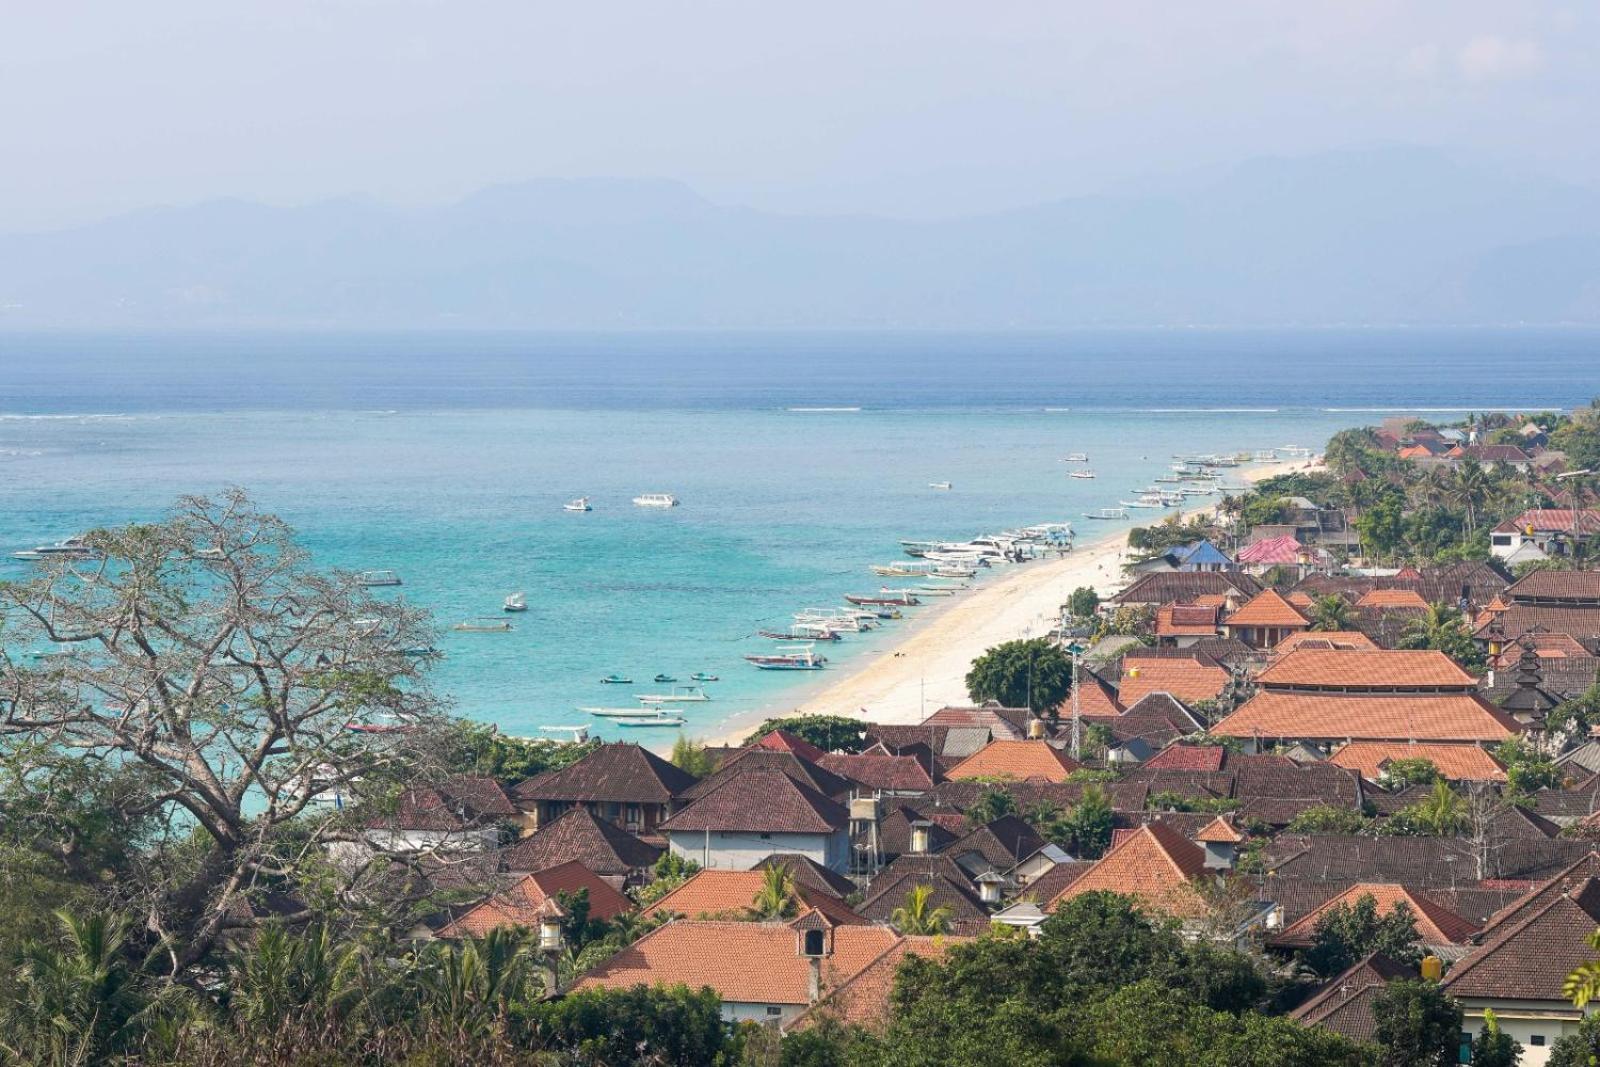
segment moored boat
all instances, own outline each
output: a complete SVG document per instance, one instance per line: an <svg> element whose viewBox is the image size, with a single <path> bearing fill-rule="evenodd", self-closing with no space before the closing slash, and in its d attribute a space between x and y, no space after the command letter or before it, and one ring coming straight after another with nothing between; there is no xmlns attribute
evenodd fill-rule
<svg viewBox="0 0 1600 1067"><path fill-rule="evenodd" d="M503 604L503 611L510 613L518 613L528 611L525 596L522 592L516 592L506 597Z"/></svg>
<svg viewBox="0 0 1600 1067"><path fill-rule="evenodd" d="M510 632L513 628L510 621L492 617L483 617L481 618L465 620L453 626L452 630L460 632Z"/></svg>
<svg viewBox="0 0 1600 1067"><path fill-rule="evenodd" d="M563 505L563 510L570 512L588 512L592 510L588 497L580 497L572 500Z"/></svg>
<svg viewBox="0 0 1600 1067"><path fill-rule="evenodd" d="M823 669L826 663L826 658L816 654L813 648L808 645L778 650L774 655L745 655L745 660L759 669L768 670L816 670Z"/></svg>
<svg viewBox="0 0 1600 1067"><path fill-rule="evenodd" d="M599 679L601 684L614 684L629 685L633 684L633 678L614 673Z"/></svg>
<svg viewBox="0 0 1600 1067"><path fill-rule="evenodd" d="M894 594L890 595L880 594L875 596L859 595L845 595L843 599L852 604L864 607L906 607L919 605L919 600L914 596L907 594Z"/></svg>
<svg viewBox="0 0 1600 1067"><path fill-rule="evenodd" d="M692 687L674 687L671 693L663 694L642 694L635 697L641 704L656 705L682 703L693 703L706 702L712 699L699 686Z"/></svg>
<svg viewBox="0 0 1600 1067"><path fill-rule="evenodd" d="M930 482L928 487L937 490L948 490L952 489L952 483L948 481L944 481L940 482Z"/></svg>
<svg viewBox="0 0 1600 1067"><path fill-rule="evenodd" d="M392 570L370 570L361 572L357 576L357 583L367 587L376 587L399 586L403 584L399 576Z"/></svg>
<svg viewBox="0 0 1600 1067"><path fill-rule="evenodd" d="M669 508L678 506L679 502L675 496L669 493L643 493L634 497L632 502L635 506L657 508Z"/></svg>
<svg viewBox="0 0 1600 1067"><path fill-rule="evenodd" d="M669 715L644 715L630 718L618 718L611 720L614 725L621 727L639 728L658 727L682 727L688 721L681 716Z"/></svg>
<svg viewBox="0 0 1600 1067"><path fill-rule="evenodd" d="M1068 473L1070 478L1083 480L1094 479L1098 476L1091 470L1084 469L1082 470L1075 470Z"/></svg>
<svg viewBox="0 0 1600 1067"><path fill-rule="evenodd" d="M1086 519L1106 521L1124 520L1129 517L1125 508L1101 508L1096 511L1083 513Z"/></svg>

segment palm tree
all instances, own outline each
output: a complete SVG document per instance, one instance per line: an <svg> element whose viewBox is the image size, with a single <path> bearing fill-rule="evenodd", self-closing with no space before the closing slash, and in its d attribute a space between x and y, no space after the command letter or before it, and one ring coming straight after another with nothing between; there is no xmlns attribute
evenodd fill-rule
<svg viewBox="0 0 1600 1067"><path fill-rule="evenodd" d="M480 939L466 941L458 949L447 945L435 946L421 959L418 976L427 1005L436 1018L463 1033L483 1033L504 1017L511 1006L532 1003L543 987L527 935L512 927L499 927Z"/></svg>
<svg viewBox="0 0 1600 1067"><path fill-rule="evenodd" d="M1427 797L1412 807L1416 821L1434 835L1443 837L1454 836L1464 830L1469 822L1465 802L1450 786L1446 780L1438 779Z"/></svg>
<svg viewBox="0 0 1600 1067"><path fill-rule="evenodd" d="M328 928L319 924L300 937L292 937L279 927L269 927L261 932L252 948L239 951L230 962L230 1004L234 1017L254 1030L271 1030L311 1010L333 1016L358 999L361 956L355 947L338 948Z"/></svg>
<svg viewBox="0 0 1600 1067"><path fill-rule="evenodd" d="M1477 511L1493 492L1494 482L1488 471L1474 459L1466 458L1458 467L1450 484L1450 498L1462 505L1466 514L1468 536L1475 532Z"/></svg>
<svg viewBox="0 0 1600 1067"><path fill-rule="evenodd" d="M948 929L952 910L945 906L929 907L934 887L927 885L916 885L906 896L904 905L893 910L890 919L891 925L906 935L933 935L945 933Z"/></svg>
<svg viewBox="0 0 1600 1067"><path fill-rule="evenodd" d="M1353 614L1350 603L1342 596L1335 593L1318 598L1315 603L1312 612L1312 630L1327 632L1347 631L1353 627Z"/></svg>
<svg viewBox="0 0 1600 1067"><path fill-rule="evenodd" d="M785 866L775 864L764 869L762 886L757 892L749 909L750 916L759 921L776 921L791 918L798 912L799 904L792 872Z"/></svg>
<svg viewBox="0 0 1600 1067"><path fill-rule="evenodd" d="M106 1060L129 1040L143 1014L151 1005L126 963L123 950L131 926L125 917L100 914L83 919L64 910L55 913L62 937L61 945L29 940L16 953L15 996L0 1006L0 1060L55 1065L80 1064Z"/></svg>

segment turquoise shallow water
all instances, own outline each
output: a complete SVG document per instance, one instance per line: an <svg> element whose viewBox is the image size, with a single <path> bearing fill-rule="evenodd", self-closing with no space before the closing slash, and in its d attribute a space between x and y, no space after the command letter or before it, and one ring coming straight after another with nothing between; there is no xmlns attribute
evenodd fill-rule
<svg viewBox="0 0 1600 1067"><path fill-rule="evenodd" d="M1087 539L1112 531L1081 518L1161 474L1173 453L1321 444L1333 430L1377 416L1338 409L1473 403L1495 383L1438 385L1425 360L1377 359L1362 381L1332 378L1309 389L1255 340L1245 339L1228 372L1213 359L1197 380L1181 343L1170 351L1168 373L1152 380L1144 363L1074 349L1058 358L998 341L965 350L951 342L933 364L860 339L858 360L844 359L837 337L817 342L829 362L824 390L793 354L804 342L787 339L767 362L743 350L729 355L719 378L701 359L670 363L683 339L667 339L656 352L632 339L627 358L570 361L552 378L539 342L518 357L488 343L492 366L472 362L470 341L451 341L455 358L415 361L397 378L383 339L233 341L200 360L194 339L172 340L173 359L155 339L0 339L0 359L26 371L0 387L0 546L6 553L94 526L154 517L179 494L240 485L292 522L320 562L352 569L394 568L406 583L395 592L432 610L441 625L438 686L463 713L527 734L544 724L586 722L573 705L628 704L656 672L720 674L709 705L689 705L690 733L711 735L733 714L789 708L803 676L754 671L739 657L771 646L753 631L882 583L865 568L898 558L899 537L963 538L1003 527L1066 519ZM468 616L497 615L504 595L523 589L530 605L509 634L459 634L447 627ZM1551 376L1532 382L1501 372L1529 403L1586 400L1585 384ZM825 649L837 667L896 634L893 627ZM643 491L674 492L683 506L666 512L632 507L630 497ZM1068 480L1061 455L1087 451L1097 480ZM1586 359L1586 337L1543 353L1550 362ZM663 744L665 732L599 726L597 733ZM798 413L788 406L861 404L859 413ZM593 513L566 514L560 504L579 493L593 498ZM614 670L636 678L632 691L596 682ZM761 388L729 395L726 382L754 378ZM312 379L283 374L278 352ZM0 576L27 574L27 565L5 561ZM657 404L642 383L662 382Z"/></svg>

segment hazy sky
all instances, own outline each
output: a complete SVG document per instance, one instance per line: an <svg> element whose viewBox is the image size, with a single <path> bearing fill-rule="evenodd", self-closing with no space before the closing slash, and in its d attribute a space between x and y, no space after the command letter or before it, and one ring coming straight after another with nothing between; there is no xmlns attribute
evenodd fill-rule
<svg viewBox="0 0 1600 1067"><path fill-rule="evenodd" d="M408 203L446 199L487 184L538 176L616 175L678 177L718 200L771 208L932 215L1005 207L1221 167L1255 155L1392 143L1440 146L1486 155L1587 184L1600 184L1600 4L1522 0L1153 3L769 2L538 3L531 0L211 0L78 3L5 0L0 6L0 230L50 226L134 207L231 195L289 203L357 193Z"/></svg>

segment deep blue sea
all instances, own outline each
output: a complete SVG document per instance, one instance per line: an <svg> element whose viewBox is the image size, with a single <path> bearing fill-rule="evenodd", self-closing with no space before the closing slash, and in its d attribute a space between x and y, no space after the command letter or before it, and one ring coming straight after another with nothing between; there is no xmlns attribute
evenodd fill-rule
<svg viewBox="0 0 1600 1067"><path fill-rule="evenodd" d="M710 736L733 714L792 707L797 677L749 669L740 655L770 646L753 631L882 584L866 566L899 558L898 538L965 537L1008 526L1069 519L1086 539L1112 531L1081 518L1160 475L1174 453L1321 445L1332 431L1398 413L1572 407L1600 392L1600 332L1572 330L1127 331L1037 335L565 335L437 334L0 335L0 578L28 573L9 553L94 526L156 517L177 495L239 485L292 522L320 562L351 569L395 569L405 584L393 593L432 609L440 625L438 686L462 712L525 735L546 724L586 722L574 705L631 703L628 692L596 681L613 670L633 676L645 692L653 674L717 673L710 704L689 706L690 733ZM509 634L458 634L447 627L467 617L498 614L504 595L520 589L531 606ZM826 650L838 667L895 635L889 629ZM650 490L675 493L683 505L665 512L632 507L631 497ZM1068 480L1061 456L1086 451L1097 480ZM666 731L600 730L661 745ZM567 514L560 504L582 493L595 511Z"/></svg>

